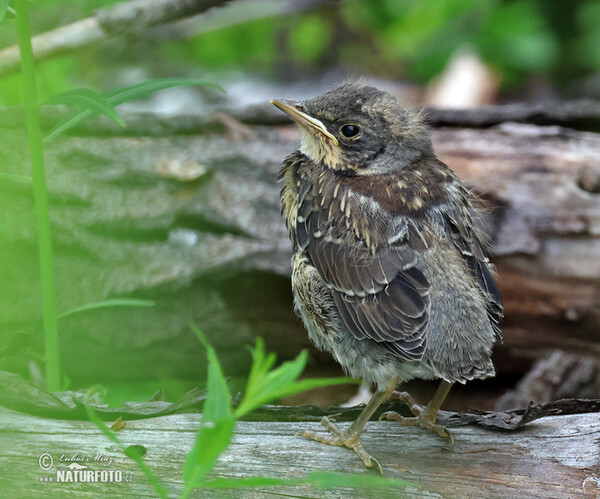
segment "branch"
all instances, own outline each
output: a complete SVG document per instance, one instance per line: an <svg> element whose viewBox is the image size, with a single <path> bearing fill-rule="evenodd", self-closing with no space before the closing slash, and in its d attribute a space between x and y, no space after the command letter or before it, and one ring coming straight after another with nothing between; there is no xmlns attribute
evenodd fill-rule
<svg viewBox="0 0 600 499"><path fill-rule="evenodd" d="M116 36L142 31L148 28L186 18L205 11L213 7L225 4L228 0L132 0L106 8L97 10L94 16L50 31L33 37L32 42L34 56L38 62L76 50ZM15 45L0 51L0 77L20 71L20 64L19 48Z"/></svg>

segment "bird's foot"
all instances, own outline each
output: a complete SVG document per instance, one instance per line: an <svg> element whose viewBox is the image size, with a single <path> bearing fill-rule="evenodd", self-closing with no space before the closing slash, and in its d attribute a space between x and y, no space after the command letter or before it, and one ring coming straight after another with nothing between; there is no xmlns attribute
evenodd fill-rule
<svg viewBox="0 0 600 499"><path fill-rule="evenodd" d="M379 419L380 421L384 419L397 421L406 426L419 426L434 433L444 438L449 438L451 444L453 444L454 440L452 435L448 429L442 425L436 424L437 414L437 408L433 409L429 406L422 406L414 401L411 395L406 392L393 392L392 397L400 400L406 404L415 417L404 417L393 411L387 411L380 415Z"/></svg>
<svg viewBox="0 0 600 499"><path fill-rule="evenodd" d="M308 430L299 432L294 436L299 436L319 442L336 446L344 446L354 451L361 459L367 468L375 467L383 476L383 472L380 463L366 452L362 444L359 431L341 430L327 417L323 417L320 422L328 431L331 435L325 435Z"/></svg>

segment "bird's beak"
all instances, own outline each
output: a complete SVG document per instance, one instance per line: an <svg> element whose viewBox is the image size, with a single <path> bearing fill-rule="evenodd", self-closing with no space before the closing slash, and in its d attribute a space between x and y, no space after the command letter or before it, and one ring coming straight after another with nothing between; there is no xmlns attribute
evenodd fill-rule
<svg viewBox="0 0 600 499"><path fill-rule="evenodd" d="M271 100L270 102L279 109L285 113L301 126L310 130L314 130L322 134L331 140L335 146L339 145L337 138L329 132L321 121L312 117L303 111L300 103L292 100Z"/></svg>

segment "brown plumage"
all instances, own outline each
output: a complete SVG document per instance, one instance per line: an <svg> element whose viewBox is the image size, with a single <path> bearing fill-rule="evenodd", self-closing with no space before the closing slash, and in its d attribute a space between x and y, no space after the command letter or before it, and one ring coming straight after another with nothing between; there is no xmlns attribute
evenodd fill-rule
<svg viewBox="0 0 600 499"><path fill-rule="evenodd" d="M317 347L330 351L348 373L377 385L378 391L355 423L344 433L325 418L323 422L332 435L325 437L306 431L304 436L323 442L353 448L368 467L377 462L362 449L359 434L367 420L398 383L416 377L442 380L442 384L430 406L416 412L414 421L389 413L388 418L422 426L445 436L450 434L435 422L437 412L452 383L494 375L490 354L502 315L502 302L492 276L493 268L485 255L485 238L478 227L480 214L472 194L433 152L428 134L417 116L406 111L389 94L368 86L345 84L304 103L272 101L300 125L303 146L284 160L282 171L282 209L294 250L292 281L296 308Z"/></svg>

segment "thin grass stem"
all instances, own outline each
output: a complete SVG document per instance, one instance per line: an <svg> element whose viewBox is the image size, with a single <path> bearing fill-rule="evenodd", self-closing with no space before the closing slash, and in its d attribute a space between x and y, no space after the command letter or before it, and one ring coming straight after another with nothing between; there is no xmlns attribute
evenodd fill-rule
<svg viewBox="0 0 600 499"><path fill-rule="evenodd" d="M42 294L43 318L47 387L49 392L60 390L60 365L58 343L57 313L55 295L52 247L48 198L45 174L42 138L37 100L35 67L31 44L31 36L29 20L29 0L15 0L16 16L16 23L18 34L18 41L21 58L23 96L27 119L27 127L32 173L39 254Z"/></svg>

